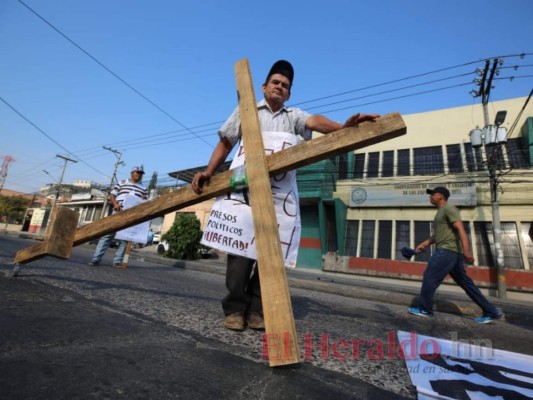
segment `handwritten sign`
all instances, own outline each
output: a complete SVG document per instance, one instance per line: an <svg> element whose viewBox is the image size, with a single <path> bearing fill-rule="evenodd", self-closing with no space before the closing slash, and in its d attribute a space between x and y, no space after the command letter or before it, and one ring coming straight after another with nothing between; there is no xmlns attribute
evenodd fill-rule
<svg viewBox="0 0 533 400"><path fill-rule="evenodd" d="M146 244L150 223L150 221L145 221L145 222L117 232L114 239L121 240L130 241L130 242ZM137 196L133 195L126 195L123 200L122 205L123 210L133 207L146 201Z"/></svg>
<svg viewBox="0 0 533 400"><path fill-rule="evenodd" d="M205 245L228 253L242 256L256 260L255 238L251 208L249 202L249 194L245 191L241 193L229 193L218 198L212 208L201 242ZM286 266L292 268L296 267L296 262L301 231L299 205L295 170L271 178L271 184L278 225L281 244ZM278 132L263 132L263 139L266 153L271 154L299 143L299 136L290 133ZM234 169L245 164L245 158L242 142L229 169Z"/></svg>

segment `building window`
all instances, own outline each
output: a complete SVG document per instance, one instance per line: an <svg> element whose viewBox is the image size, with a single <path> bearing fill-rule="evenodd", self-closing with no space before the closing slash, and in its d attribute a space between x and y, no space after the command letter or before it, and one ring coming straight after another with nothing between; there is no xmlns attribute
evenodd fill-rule
<svg viewBox="0 0 533 400"><path fill-rule="evenodd" d="M353 175L354 179L363 179L365 160L365 153L357 153L359 154L354 154L354 164Z"/></svg>
<svg viewBox="0 0 533 400"><path fill-rule="evenodd" d="M474 222L474 229L476 238L477 262L479 266L483 266L494 267L494 261L492 255L493 241L492 224L483 222Z"/></svg>
<svg viewBox="0 0 533 400"><path fill-rule="evenodd" d="M448 167L449 173L460 173L464 172L464 170L461 153L460 144L452 144L446 146L447 150L447 155Z"/></svg>
<svg viewBox="0 0 533 400"><path fill-rule="evenodd" d="M362 220L362 235L360 257L374 258L374 243L375 221L373 220Z"/></svg>
<svg viewBox="0 0 533 400"><path fill-rule="evenodd" d="M404 260L403 255L402 257L401 251L402 247L410 247L410 221L396 221L396 247L395 260Z"/></svg>
<svg viewBox="0 0 533 400"><path fill-rule="evenodd" d="M476 171L480 171L484 170L484 168L481 148L473 148L470 142L464 143L464 147L466 158L467 166L467 170L470 172Z"/></svg>
<svg viewBox="0 0 533 400"><path fill-rule="evenodd" d="M520 269L524 268L519 245L516 223L512 222L501 222L501 242L504 258L504 268ZM495 258L494 249L493 230L491 222L474 222L475 231L477 242L477 251L478 265L482 266L495 267L494 256Z"/></svg>
<svg viewBox="0 0 533 400"><path fill-rule="evenodd" d="M431 175L440 174L444 173L444 167L442 150L442 146L430 146L432 147L416 148L414 150L414 175Z"/></svg>
<svg viewBox="0 0 533 400"><path fill-rule="evenodd" d="M464 147L466 159L466 166L468 171L471 172L475 171L475 166L473 150L471 143L464 143Z"/></svg>
<svg viewBox="0 0 533 400"><path fill-rule="evenodd" d="M507 151L508 159L511 168L520 169L529 169L529 165L526 148L523 146L523 142L522 138L513 138L508 140L505 145Z"/></svg>
<svg viewBox="0 0 533 400"><path fill-rule="evenodd" d="M501 222L501 242L504 254L504 265L506 268L519 269L524 269L523 261L521 256L520 245L518 238L517 226L515 222Z"/></svg>
<svg viewBox="0 0 533 400"><path fill-rule="evenodd" d="M358 233L359 231L359 220L348 220L347 222L346 239L345 237L344 256L353 256L353 257L357 256Z"/></svg>
<svg viewBox="0 0 533 400"><path fill-rule="evenodd" d="M394 166L394 152L392 151L385 151L383 152L382 173L382 177L391 177L393 176Z"/></svg>
<svg viewBox="0 0 533 400"><path fill-rule="evenodd" d="M378 152L370 152L372 153L368 153L368 157L367 178L373 178L378 177L379 165L379 157L380 153Z"/></svg>
<svg viewBox="0 0 533 400"><path fill-rule="evenodd" d="M85 216L85 220L86 222L90 222L94 221L95 207L96 206L90 205L87 206L87 211Z"/></svg>
<svg viewBox="0 0 533 400"><path fill-rule="evenodd" d="M533 269L533 223L529 222L521 222L522 232L522 238L526 248L527 254L530 270Z"/></svg>
<svg viewBox="0 0 533 400"><path fill-rule="evenodd" d="M414 224L415 246L419 244L427 239L431 236L431 227L432 223L429 221L415 221ZM433 245L423 253L416 256L416 261L424 262L428 261L434 249L434 245Z"/></svg>
<svg viewBox="0 0 533 400"><path fill-rule="evenodd" d="M346 154L341 154L343 155L339 155L338 162L338 179L347 179L348 177L348 155Z"/></svg>
<svg viewBox="0 0 533 400"><path fill-rule="evenodd" d="M397 173L398 176L410 176L410 149L402 149L397 151L398 160Z"/></svg>
<svg viewBox="0 0 533 400"><path fill-rule="evenodd" d="M386 259L391 259L392 247L391 249L392 243L392 221L379 221L378 232L378 244L377 242L378 249L377 258Z"/></svg>

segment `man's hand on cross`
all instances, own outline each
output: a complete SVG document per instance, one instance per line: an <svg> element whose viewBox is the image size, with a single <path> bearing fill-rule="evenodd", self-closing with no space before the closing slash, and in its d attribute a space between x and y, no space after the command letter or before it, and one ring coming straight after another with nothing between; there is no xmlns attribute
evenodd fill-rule
<svg viewBox="0 0 533 400"><path fill-rule="evenodd" d="M210 174L206 171L202 171L204 172L200 172L196 173L193 179L191 184L193 191L197 194L201 194L202 192L202 188L203 184L211 178L211 174Z"/></svg>
<svg viewBox="0 0 533 400"><path fill-rule="evenodd" d="M373 121L381 116L378 114L364 114L358 113L349 117L344 124L344 127L347 127L354 126L360 123L367 121Z"/></svg>

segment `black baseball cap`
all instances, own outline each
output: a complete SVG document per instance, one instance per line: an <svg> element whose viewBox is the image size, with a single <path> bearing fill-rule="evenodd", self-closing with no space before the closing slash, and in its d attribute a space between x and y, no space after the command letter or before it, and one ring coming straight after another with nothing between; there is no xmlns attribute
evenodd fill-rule
<svg viewBox="0 0 533 400"><path fill-rule="evenodd" d="M274 63L269 72L265 81L265 85L269 81L270 77L274 74L280 74L286 77L290 82L292 87L294 75L294 70L292 66L288 61L284 60L279 60Z"/></svg>
<svg viewBox="0 0 533 400"><path fill-rule="evenodd" d="M447 188L443 187L436 187L433 189L426 189L426 193L430 195L433 195L434 193L438 193L442 194L445 198L446 200L449 198L450 194L449 190Z"/></svg>

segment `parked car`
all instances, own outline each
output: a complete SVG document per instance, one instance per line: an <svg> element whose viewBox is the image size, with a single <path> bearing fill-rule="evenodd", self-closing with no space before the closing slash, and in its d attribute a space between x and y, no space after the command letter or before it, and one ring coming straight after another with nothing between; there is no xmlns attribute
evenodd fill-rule
<svg viewBox="0 0 533 400"><path fill-rule="evenodd" d="M159 232L155 232L154 235L152 242L152 244L157 244L161 242L161 238L162 234L161 231L157 231Z"/></svg>
<svg viewBox="0 0 533 400"><path fill-rule="evenodd" d="M200 258L211 258L215 253L214 249L211 248L207 246L201 244L199 249L198 250L198 251Z"/></svg>
<svg viewBox="0 0 533 400"><path fill-rule="evenodd" d="M199 258L211 258L215 253L214 249L211 248L204 245L200 244L198 251ZM168 243L165 241L163 241L158 244L157 248L157 252L159 255L163 255L167 250L168 252L169 247Z"/></svg>

